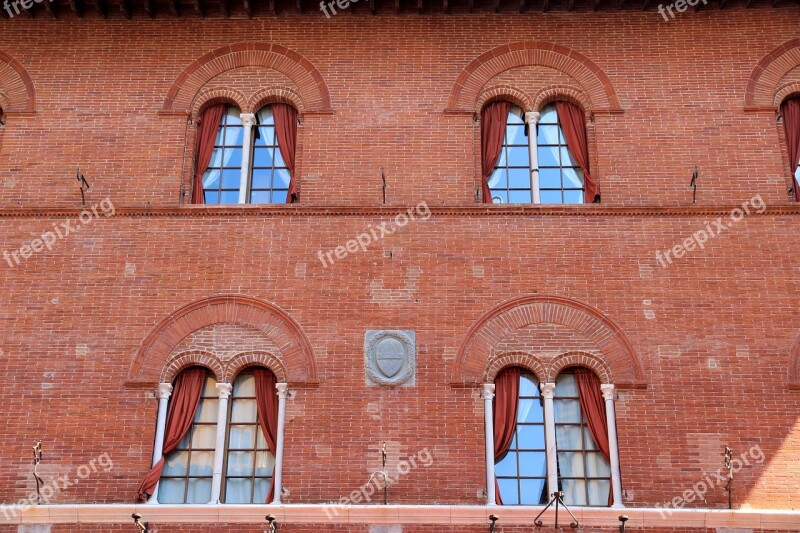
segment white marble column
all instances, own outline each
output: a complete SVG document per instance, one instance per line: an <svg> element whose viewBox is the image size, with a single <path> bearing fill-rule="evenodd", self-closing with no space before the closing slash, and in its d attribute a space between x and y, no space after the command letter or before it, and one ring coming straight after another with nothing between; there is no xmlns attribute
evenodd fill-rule
<svg viewBox="0 0 800 533"><path fill-rule="evenodd" d="M558 481L557 458L554 407L554 401L555 383L542 383L541 390L544 401L544 412L546 447L547 474L548 490L548 499L553 493L558 491Z"/></svg>
<svg viewBox="0 0 800 533"><path fill-rule="evenodd" d="M250 113L242 113L240 116L243 126L242 163L240 180L239 199L239 204L247 203L248 198L253 137L253 129L256 119L254 114Z"/></svg>
<svg viewBox="0 0 800 533"><path fill-rule="evenodd" d="M225 451L225 439L227 422L228 400L233 386L229 383L217 383L216 386L219 396L214 458L212 484L210 504L218 504L220 499L222 477L222 473Z"/></svg>
<svg viewBox="0 0 800 533"><path fill-rule="evenodd" d="M159 397L156 434L155 439L152 462L153 467L162 458L166 419L168 408L168 404L173 388L170 383L159 383ZM153 493L148 501L149 504L158 504L157 498L159 485L157 482Z"/></svg>
<svg viewBox="0 0 800 533"><path fill-rule="evenodd" d="M606 408L609 443L610 462L613 503L612 507L620 508L624 507L622 495L620 465L619 458L618 441L615 418L614 390L615 388L613 384L601 384L601 390L605 400Z"/></svg>
<svg viewBox="0 0 800 533"><path fill-rule="evenodd" d="M537 132L537 126L540 116L540 112L526 112L524 118L528 128L528 134L529 156L531 172L532 200L535 205L541 203L539 185L539 172L538 155Z"/></svg>
<svg viewBox="0 0 800 533"><path fill-rule="evenodd" d="M486 478L487 500L487 505L496 505L495 465L494 448L493 405L493 400L495 396L495 384L491 383L483 384L482 396L484 403L485 442Z"/></svg>
<svg viewBox="0 0 800 533"><path fill-rule="evenodd" d="M277 383L276 387L279 400L278 413L278 420L275 464L274 473L274 497L273 504L281 504L282 480L282 468L284 452L284 433L286 413L286 400L288 393L288 383Z"/></svg>

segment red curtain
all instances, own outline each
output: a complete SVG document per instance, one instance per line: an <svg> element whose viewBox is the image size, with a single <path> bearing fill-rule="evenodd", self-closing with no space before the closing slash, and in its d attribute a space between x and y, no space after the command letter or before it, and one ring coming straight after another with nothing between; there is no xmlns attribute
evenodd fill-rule
<svg viewBox="0 0 800 533"><path fill-rule="evenodd" d="M176 450L179 444L191 427L205 386L207 373L206 369L198 367L192 367L182 372L175 381L172 397L169 404L166 422L162 458L154 465L138 488L137 494L139 501L143 501L153 494L156 485L160 480L164 466L166 456Z"/></svg>
<svg viewBox="0 0 800 533"><path fill-rule="evenodd" d="M488 182L500 158L511 104L506 101L496 101L485 106L481 113L481 142L483 203L492 203L491 193Z"/></svg>
<svg viewBox="0 0 800 533"><path fill-rule="evenodd" d="M574 104L564 101L556 101L555 105L558 117L569 151L582 170L584 175L585 203L592 203L599 200L600 190L596 180L591 176L589 168L589 155L587 134L583 110Z"/></svg>
<svg viewBox="0 0 800 533"><path fill-rule="evenodd" d="M494 452L495 462L500 461L508 452L516 429L517 415L518 410L521 369L517 367L510 367L501 371L495 379L495 397L493 405L494 435ZM502 499L500 494L499 485L495 478L496 492L496 503L502 506Z"/></svg>
<svg viewBox="0 0 800 533"><path fill-rule="evenodd" d="M576 378L581 409L586 420L589 431L598 449L605 458L610 462L610 450L605 402L600 387L600 380L592 370L576 366L573 370ZM609 505L613 504L611 488L609 494Z"/></svg>
<svg viewBox="0 0 800 533"><path fill-rule="evenodd" d="M274 375L270 370L263 368L254 368L253 372L255 379L258 422L264 434L268 447L273 454L276 454L277 447L278 401L276 387L276 379ZM274 498L274 474L273 476L265 503L271 503Z"/></svg>
<svg viewBox="0 0 800 533"><path fill-rule="evenodd" d="M207 107L201 115L197 131L196 166L192 196L192 204L204 204L204 199L202 177L205 172L208 168L214 148L215 141L219 127L225 108L224 104L218 104Z"/></svg>
<svg viewBox="0 0 800 533"><path fill-rule="evenodd" d="M288 104L277 103L272 105L276 134L280 151L290 173L290 180L289 189L287 195L286 203L295 203L297 196L295 174L295 161L297 138L298 113L296 109Z"/></svg>
<svg viewBox="0 0 800 533"><path fill-rule="evenodd" d="M788 148L795 200L800 202L800 186L795 181L794 175L797 168L800 163L800 97L785 101L781 107L781 111L786 132Z"/></svg>

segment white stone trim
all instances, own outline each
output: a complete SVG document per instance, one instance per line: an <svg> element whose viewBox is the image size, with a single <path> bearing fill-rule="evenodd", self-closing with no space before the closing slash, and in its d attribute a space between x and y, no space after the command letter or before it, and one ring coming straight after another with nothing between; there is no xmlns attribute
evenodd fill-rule
<svg viewBox="0 0 800 533"><path fill-rule="evenodd" d="M215 385L219 396L218 409L218 415L216 432L214 461L210 504L219 503L221 491L222 473L223 463L226 450L225 447L225 438L227 426L228 399L231 393L232 387L230 383L219 382Z"/></svg>
<svg viewBox="0 0 800 533"><path fill-rule="evenodd" d="M558 491L558 487L556 438L554 414L554 403L555 383L544 383L540 385L542 396L544 399L544 415L546 450L547 471L548 493L548 498L554 492Z"/></svg>
<svg viewBox="0 0 800 533"><path fill-rule="evenodd" d="M529 156L531 174L532 200L534 204L541 204L540 191L539 169L538 158L538 142L537 127L540 116L540 112L526 112L524 115L524 120L528 127L528 134Z"/></svg>
<svg viewBox="0 0 800 533"><path fill-rule="evenodd" d="M482 396L484 403L485 444L486 482L487 505L496 505L495 465L493 426L493 400L495 396L495 383L488 383L483 385Z"/></svg>
<svg viewBox="0 0 800 533"><path fill-rule="evenodd" d="M151 467L155 465L162 458L166 419L169 399L173 391L173 387L171 383L160 383L158 388L159 392L159 396L156 433L154 444L152 463ZM150 504L158 504L157 498L159 485L158 481L148 502Z"/></svg>
<svg viewBox="0 0 800 533"><path fill-rule="evenodd" d="M274 499L272 503L276 505L281 505L282 487L282 468L284 452L284 437L286 405L286 399L288 395L288 383L276 383L277 394L279 399L277 436L274 473Z"/></svg>
<svg viewBox="0 0 800 533"><path fill-rule="evenodd" d="M238 203L243 204L247 203L247 197L249 192L250 170L253 145L253 127L256 121L255 113L242 113L240 116L243 126L242 163L240 179L239 199Z"/></svg>
<svg viewBox="0 0 800 533"><path fill-rule="evenodd" d="M612 490L613 502L612 507L616 508L620 508L624 507L622 495L620 466L618 446L618 441L615 417L614 392L615 388L613 384L603 384L600 386L606 405L610 460Z"/></svg>
<svg viewBox="0 0 800 533"><path fill-rule="evenodd" d="M155 506L144 504L109 504L89 505L64 505L16 506L1 507L8 513L0 512L0 524L130 524L133 511L141 514L143 521L161 524L215 524L220 523L265 524L264 516L269 513L275 516L280 524L374 524L433 525L442 524L463 525L488 524L488 514L496 514L500 517L499 525L506 526L522 525L532 527L532 520L544 506L524 506L490 507L483 505L389 505L385 506L369 505L344 506L338 513L332 513L331 508L321 504L315 505L185 505L163 504ZM629 518L627 528L640 530L658 528L694 528L698 529L733 528L771 530L797 530L800 523L800 511L755 509L734 510L712 509L676 509L667 514L663 508L626 508L625 513ZM582 527L618 529L619 508L570 507ZM554 513L551 508L542 518L545 524L552 525Z"/></svg>

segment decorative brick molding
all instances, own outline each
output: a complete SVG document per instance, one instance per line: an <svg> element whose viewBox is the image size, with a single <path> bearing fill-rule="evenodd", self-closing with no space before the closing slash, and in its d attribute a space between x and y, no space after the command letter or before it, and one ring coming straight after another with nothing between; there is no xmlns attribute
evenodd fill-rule
<svg viewBox="0 0 800 533"><path fill-rule="evenodd" d="M498 357L498 362L490 360L494 347L510 334L519 329L533 324L558 324L579 332L597 346L603 359L581 352L568 353L550 360L549 370L541 369L544 377L574 363L589 367L596 371L601 379L607 379L621 388L644 388L646 383L640 359L620 327L596 309L580 302L561 297L532 295L519 298L501 304L480 317L466 333L455 359L451 376L451 386L472 386L485 382L492 373L496 373L504 365L503 356ZM516 364L532 365L531 360L524 361L515 354L516 359L506 359Z"/></svg>
<svg viewBox="0 0 800 533"><path fill-rule="evenodd" d="M533 97L533 110L538 111L546 105L556 100L565 100L574 103L583 109L587 115L587 120L589 112L593 112L592 104L587 95L573 87L562 85L553 85L542 89Z"/></svg>
<svg viewBox="0 0 800 533"><path fill-rule="evenodd" d="M597 375L602 383L614 383L614 377L610 367L605 360L593 354L582 352L567 352L551 360L548 369L547 382L554 383L559 373L566 368L574 366L580 366L588 368L594 371Z"/></svg>
<svg viewBox="0 0 800 533"><path fill-rule="evenodd" d="M500 371L504 368L512 366L517 366L525 368L534 374L541 383L547 382L547 377L549 374L546 363L542 362L536 357L525 352L516 351L496 353L488 362L483 381L486 383L493 383Z"/></svg>
<svg viewBox="0 0 800 533"><path fill-rule="evenodd" d="M745 109L752 111L774 109L776 105L776 97L777 87L783 77L789 72L800 65L800 38L796 38L782 44L766 54L751 71L745 90Z"/></svg>
<svg viewBox="0 0 800 533"><path fill-rule="evenodd" d="M264 105L275 103L283 103L292 105L301 115L306 111L304 105L302 96L296 91L289 87L277 85L263 88L250 97L247 103L248 112L257 113Z"/></svg>
<svg viewBox="0 0 800 533"><path fill-rule="evenodd" d="M224 382L232 382L239 373L249 367L259 366L267 368L271 370L275 376L278 382L286 382L288 378L286 368L279 358L274 355L267 352L253 351L255 352L245 352L237 355L227 362L223 378Z"/></svg>
<svg viewBox="0 0 800 533"><path fill-rule="evenodd" d="M450 93L446 112L474 112L480 94L486 84L497 75L513 68L527 66L546 66L560 71L570 76L579 83L590 100L595 111L622 112L620 102L611 82L602 69L584 55L567 47L552 43L540 41L527 41L508 44L489 50L471 62L458 77Z"/></svg>
<svg viewBox="0 0 800 533"><path fill-rule="evenodd" d="M796 390L800 390L800 333L798 333L789 352L789 362L788 366L789 376L789 388Z"/></svg>
<svg viewBox="0 0 800 533"><path fill-rule="evenodd" d="M193 103L191 114L194 120L198 120L201 113L204 109L212 105L221 103L234 105L239 108L242 113L246 113L247 103L248 99L242 92L232 88L210 88L206 89L201 89Z"/></svg>
<svg viewBox="0 0 800 533"><path fill-rule="evenodd" d="M224 381L224 364L217 356L209 352L197 350L192 350L176 354L168 359L163 368L159 381L161 383L172 383L179 374L185 369L194 366L201 366L206 368L214 374L215 379L219 382Z"/></svg>
<svg viewBox="0 0 800 533"><path fill-rule="evenodd" d="M35 90L33 82L26 70L20 62L0 50L0 84L4 89L7 101L7 105L2 106L5 113L21 112L35 112Z"/></svg>
<svg viewBox="0 0 800 533"><path fill-rule="evenodd" d="M778 88L773 101L773 105L777 108L782 104L784 100L791 96L800 96L800 82L790 82Z"/></svg>
<svg viewBox="0 0 800 533"><path fill-rule="evenodd" d="M317 384L316 364L310 342L297 322L277 306L254 298L238 295L220 295L203 299L180 308L166 317L151 331L135 354L128 373L127 384L131 386L152 386L180 366L169 361L170 355L176 346L191 333L214 324L235 324L248 326L260 331L278 347L280 353L275 355L283 361L283 365L275 365L271 358L253 354L234 357L223 366L212 368L219 378L227 378L231 368L235 370L251 362L264 363L276 372L276 376L295 386L312 386ZM200 354L188 356L184 352L181 364L188 366L189 358ZM213 361L207 359L205 365L213 366Z"/></svg>
<svg viewBox="0 0 800 533"><path fill-rule="evenodd" d="M206 54L189 65L177 78L170 88L161 110L162 113L184 112L189 113L198 94L206 83L221 73L240 67L255 66L272 69L286 75L297 87L305 112L331 112L330 92L320 72L301 54L280 45L267 43L239 43L222 47Z"/></svg>
<svg viewBox="0 0 800 533"><path fill-rule="evenodd" d="M497 84L488 86L482 90L477 101L475 112L480 112L485 105L492 102L500 100L506 100L520 107L525 111L533 111L533 100L525 91L521 89L508 84Z"/></svg>

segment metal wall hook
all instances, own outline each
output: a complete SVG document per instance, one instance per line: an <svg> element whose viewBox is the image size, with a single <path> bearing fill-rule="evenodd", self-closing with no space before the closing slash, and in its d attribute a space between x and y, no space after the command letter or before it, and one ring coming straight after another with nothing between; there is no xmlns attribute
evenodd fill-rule
<svg viewBox="0 0 800 533"><path fill-rule="evenodd" d="M276 519L273 515L269 514L265 517L269 525L269 533L273 533L277 532L278 528L277 520Z"/></svg>
<svg viewBox="0 0 800 533"><path fill-rule="evenodd" d="M540 518L547 510L549 508L555 504L555 523L554 527L558 530L558 516L559 506L563 506L569 514L572 519L570 526L571 528L575 529L579 527L578 521L565 504L563 500L564 495L563 491L558 491L552 493L550 502L547 505L534 519L534 523L536 527L543 527L543 522Z"/></svg>
<svg viewBox="0 0 800 533"><path fill-rule="evenodd" d="M489 529L489 533L495 533L495 529L496 523L499 519L500 518L496 515L492 514L488 517L491 522Z"/></svg>
<svg viewBox="0 0 800 533"><path fill-rule="evenodd" d="M131 516L134 521L134 525L136 525L140 533L148 533L149 529L148 528L148 523L146 522L142 523L141 520L142 516L137 513L133 513Z"/></svg>
<svg viewBox="0 0 800 533"><path fill-rule="evenodd" d="M624 533L625 531L625 523L629 520L628 516L624 515L622 515L617 518L620 522L620 524L619 529L620 533Z"/></svg>

